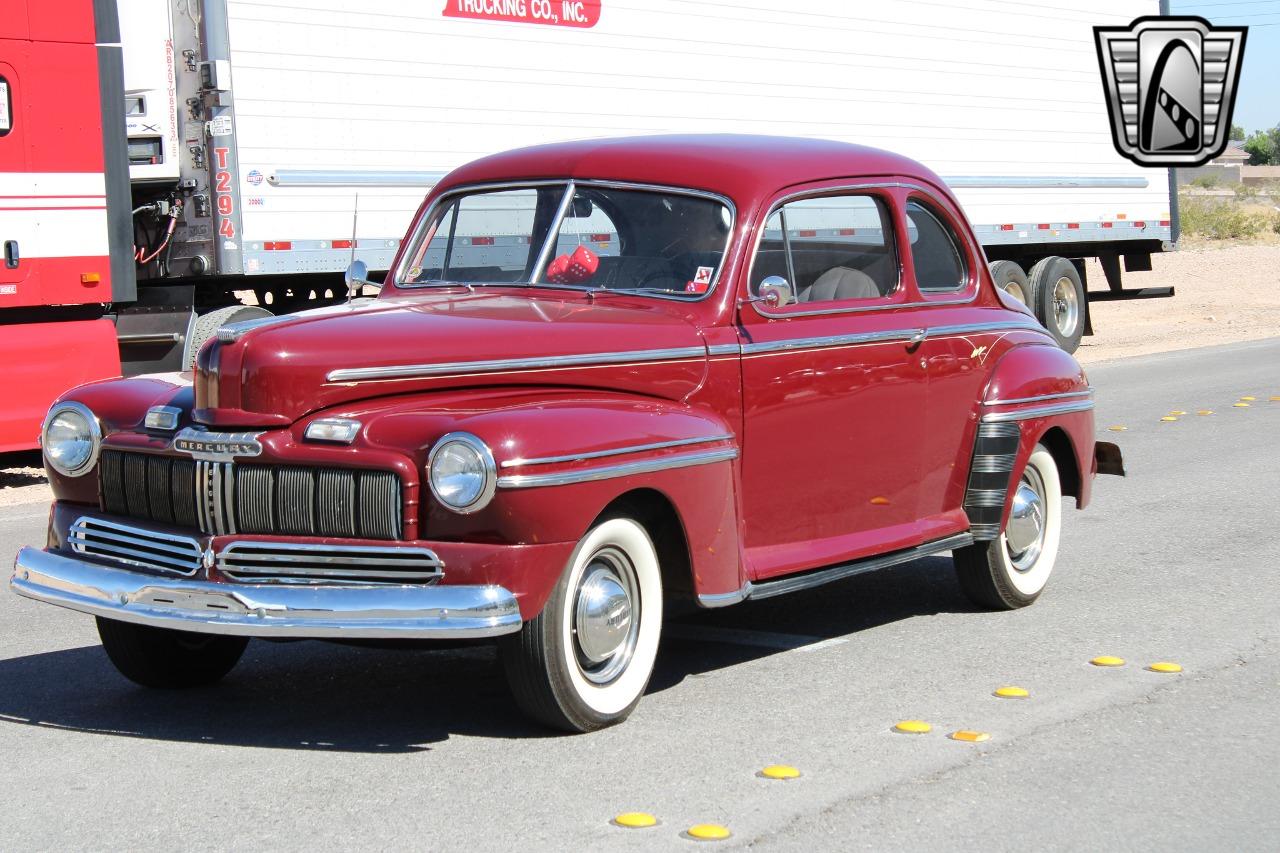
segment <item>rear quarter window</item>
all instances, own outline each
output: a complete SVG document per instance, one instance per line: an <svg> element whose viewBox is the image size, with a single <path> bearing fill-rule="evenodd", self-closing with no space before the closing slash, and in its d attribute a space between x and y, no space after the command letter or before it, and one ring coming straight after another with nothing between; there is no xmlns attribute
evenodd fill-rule
<svg viewBox="0 0 1280 853"><path fill-rule="evenodd" d="M909 199L905 209L908 222L908 234L917 285L922 292L942 292L959 290L967 284L968 272L958 237L947 223L943 215L922 202Z"/></svg>

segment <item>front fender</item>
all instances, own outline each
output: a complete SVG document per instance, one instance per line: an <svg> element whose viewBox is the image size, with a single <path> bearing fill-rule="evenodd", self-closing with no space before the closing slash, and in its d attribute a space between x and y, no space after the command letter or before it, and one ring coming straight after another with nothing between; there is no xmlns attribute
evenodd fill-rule
<svg viewBox="0 0 1280 853"><path fill-rule="evenodd" d="M684 530L696 593L719 594L740 588L735 496L736 434L729 424L711 412L669 401L600 392L549 391L455 396L447 400L424 398L369 417L364 438L370 444L399 447L416 454L422 464L433 443L446 433L461 431L475 435L491 447L497 466L499 488L488 507L465 516L437 504L424 487L422 508L424 538L527 545L578 541L606 507L623 495L640 490L657 493L669 503Z"/></svg>

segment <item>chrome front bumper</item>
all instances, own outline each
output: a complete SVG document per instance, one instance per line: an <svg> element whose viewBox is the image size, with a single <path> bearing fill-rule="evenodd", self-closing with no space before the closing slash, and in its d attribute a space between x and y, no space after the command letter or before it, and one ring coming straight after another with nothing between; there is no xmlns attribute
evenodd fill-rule
<svg viewBox="0 0 1280 853"><path fill-rule="evenodd" d="M510 591L497 585L476 586L231 584L163 577L113 567L27 546L18 552L10 584L14 592L28 598L119 621L194 632L270 638L404 638L443 639L492 637L518 631L522 624L517 600Z"/></svg>

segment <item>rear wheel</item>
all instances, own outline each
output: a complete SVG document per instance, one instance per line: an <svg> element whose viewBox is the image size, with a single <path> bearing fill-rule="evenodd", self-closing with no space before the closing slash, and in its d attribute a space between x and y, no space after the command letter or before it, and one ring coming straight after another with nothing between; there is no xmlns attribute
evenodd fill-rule
<svg viewBox="0 0 1280 853"><path fill-rule="evenodd" d="M587 732L622 722L638 704L652 673L662 621L663 592L657 552L644 528L632 518L616 517L598 523L582 538L542 612L502 642L502 661L516 702L528 715L550 727L572 732Z"/></svg>
<svg viewBox="0 0 1280 853"><path fill-rule="evenodd" d="M1042 592L1054 567L1059 544L1061 524L1061 485L1057 468L1050 451L1038 444L1030 457L1014 490L1009 518L1005 529L998 538L989 542L980 542L952 552L962 591L976 604L990 609L1016 609L1033 603Z"/></svg>
<svg viewBox="0 0 1280 853"><path fill-rule="evenodd" d="M138 625L97 617L98 632L109 659L125 677L143 686L155 688L188 688L215 683L231 671L242 655L248 642L247 638L194 633Z"/></svg>
<svg viewBox="0 0 1280 853"><path fill-rule="evenodd" d="M1069 353L1074 353L1078 349L1085 325L1085 294L1083 284L1075 265L1065 258L1051 256L1041 260L1032 267L1029 276L1031 301L1030 305L1036 316L1054 338L1060 347Z"/></svg>
<svg viewBox="0 0 1280 853"><path fill-rule="evenodd" d="M990 274L996 286L1025 305L1030 307L1031 301L1029 279L1022 267L1014 261L1006 260L997 260L989 264Z"/></svg>

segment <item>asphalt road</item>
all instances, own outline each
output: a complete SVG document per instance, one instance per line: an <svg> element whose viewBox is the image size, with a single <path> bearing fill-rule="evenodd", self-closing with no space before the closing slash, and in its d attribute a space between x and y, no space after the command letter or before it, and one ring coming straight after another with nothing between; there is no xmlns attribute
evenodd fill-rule
<svg viewBox="0 0 1280 853"><path fill-rule="evenodd" d="M1280 843L1280 545L1280 400L1280 338L1267 341L1131 359L1092 368L1100 435L1123 445L1130 476L1099 479L1091 508L1068 511L1059 565L1041 602L1015 613L976 613L962 598L947 558L931 558L806 593L684 619L668 633L649 693L628 723L587 737L548 736L514 712L491 650L389 651L307 643L254 643L238 669L219 687L180 694L145 692L118 677L100 650L90 618L0 594L0 849L327 849L354 848L617 850L693 848L679 833L697 822L723 823L734 836L711 846L774 849L1078 849L1275 850ZM0 514L0 561L43 537L43 507L25 504ZM629 831L609 825L614 814L634 809L654 813L659 826ZM799 767L798 781L766 781L755 772L774 761ZM895 735L890 726L904 718L932 722L929 735ZM958 728L989 732L986 743L960 743L945 736ZM992 689L1009 683L1028 689L1027 699L995 699ZM1161 659L1182 664L1182 674L1156 674L1143 667ZM1101 669L1087 662L1104 653L1127 659L1121 668ZM1232 407L1242 394L1258 398L1248 407ZM1172 409L1191 413L1162 423Z"/></svg>

